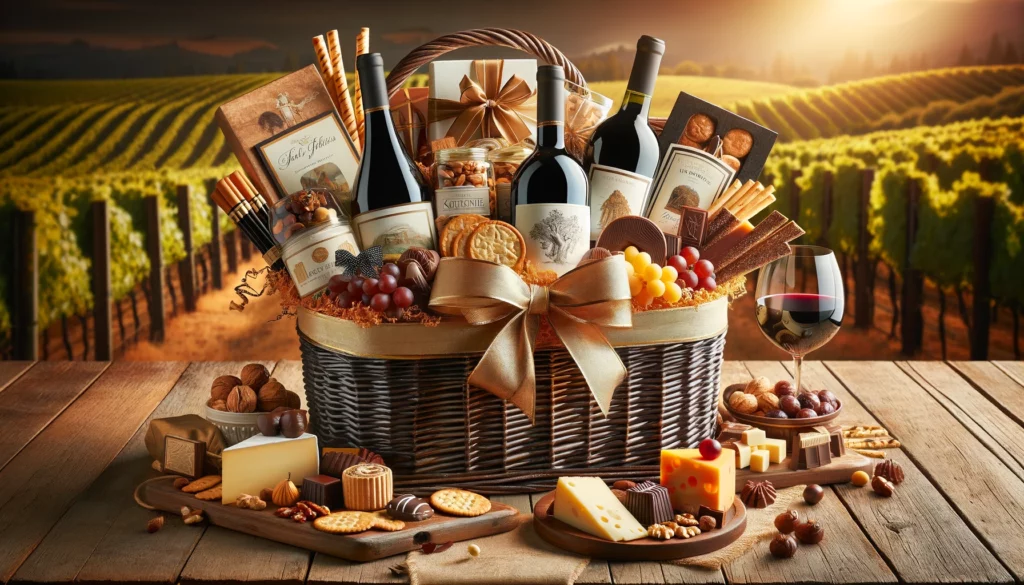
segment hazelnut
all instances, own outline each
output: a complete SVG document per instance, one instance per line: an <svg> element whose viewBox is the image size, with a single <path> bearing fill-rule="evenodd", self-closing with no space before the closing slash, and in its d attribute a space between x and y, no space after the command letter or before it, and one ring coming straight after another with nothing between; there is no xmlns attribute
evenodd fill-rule
<svg viewBox="0 0 1024 585"><path fill-rule="evenodd" d="M824 490L819 484L808 484L803 493L803 497L806 503L813 506L820 502L824 496Z"/></svg>
<svg viewBox="0 0 1024 585"><path fill-rule="evenodd" d="M165 520L163 515L152 518L147 525L147 532L151 534L156 532L160 530L164 525Z"/></svg>
<svg viewBox="0 0 1024 585"><path fill-rule="evenodd" d="M257 401L257 397L254 391L249 386L241 385L236 387L229 393L226 403L228 412L245 413L250 413L256 411Z"/></svg>
<svg viewBox="0 0 1024 585"><path fill-rule="evenodd" d="M255 363L246 365L242 370L241 375L242 385L247 386L255 391L259 390L270 380L270 374L266 367L261 364Z"/></svg>
<svg viewBox="0 0 1024 585"><path fill-rule="evenodd" d="M703 532L709 532L713 530L718 526L714 518L710 516L701 516L698 525L702 533Z"/></svg>
<svg viewBox="0 0 1024 585"><path fill-rule="evenodd" d="M628 490L636 487L636 483L632 481L628 480L618 480L613 483L612 488L622 490Z"/></svg>
<svg viewBox="0 0 1024 585"><path fill-rule="evenodd" d="M818 544L824 539L824 530L818 522L814 520L809 520L808 522L802 523L798 523L795 527L794 532L797 539L804 544Z"/></svg>
<svg viewBox="0 0 1024 585"><path fill-rule="evenodd" d="M871 479L871 487L876 493L883 497L892 497L895 491L894 486L891 482L882 476L876 475Z"/></svg>
<svg viewBox="0 0 1024 585"><path fill-rule="evenodd" d="M270 378L258 392L258 410L262 412L269 412L280 406L287 406L288 400L287 391L283 385L274 378Z"/></svg>
<svg viewBox="0 0 1024 585"><path fill-rule="evenodd" d="M628 498L627 492L625 490L614 488L610 488L612 493L621 503L625 505Z"/></svg>
<svg viewBox="0 0 1024 585"><path fill-rule="evenodd" d="M211 400L209 403L209 407L215 410L224 412L228 411L227 405L225 400Z"/></svg>
<svg viewBox="0 0 1024 585"><path fill-rule="evenodd" d="M786 534L792 533L795 529L796 525L800 522L798 514L796 510L789 510L780 514L775 518L774 523L775 526L781 533Z"/></svg>
<svg viewBox="0 0 1024 585"><path fill-rule="evenodd" d="M241 379L235 376L229 375L223 375L216 378L213 382L211 389L211 398L215 401L219 400L224 401L230 392L235 386L242 385Z"/></svg>
<svg viewBox="0 0 1024 585"><path fill-rule="evenodd" d="M797 543L792 535L779 533L773 538L769 545L769 549L772 555L777 558L792 558L795 554L798 547Z"/></svg>
<svg viewBox="0 0 1024 585"><path fill-rule="evenodd" d="M301 397L297 393L290 391L286 391L287 401L284 406L290 409L297 409L301 408Z"/></svg>

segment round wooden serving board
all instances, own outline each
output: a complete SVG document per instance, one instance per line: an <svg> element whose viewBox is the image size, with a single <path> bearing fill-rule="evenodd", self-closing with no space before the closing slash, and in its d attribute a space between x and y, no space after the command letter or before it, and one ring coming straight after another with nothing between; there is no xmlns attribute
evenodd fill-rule
<svg viewBox="0 0 1024 585"><path fill-rule="evenodd" d="M647 538L626 542L613 542L587 534L556 519L551 513L555 495L551 493L540 500L534 508L534 525L537 532L544 540L559 548L592 558L627 561L662 561L696 556L716 551L736 541L744 532L746 525L746 509L741 500L736 496L733 506L726 512L724 527L686 540L674 538L666 541Z"/></svg>

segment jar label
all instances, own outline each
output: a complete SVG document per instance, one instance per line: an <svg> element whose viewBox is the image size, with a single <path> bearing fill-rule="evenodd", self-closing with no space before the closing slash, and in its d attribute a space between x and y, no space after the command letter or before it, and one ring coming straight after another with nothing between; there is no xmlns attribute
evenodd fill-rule
<svg viewBox="0 0 1024 585"><path fill-rule="evenodd" d="M286 243L283 252L283 256L286 267L295 284L301 297L306 297L319 291L326 287L331 277L342 272L342 268L335 265L335 251L345 250L358 255L359 249L354 234L349 226L340 224L337 228L327 229L320 232L321 237L312 239L296 240L301 246L290 246Z"/></svg>
<svg viewBox="0 0 1024 585"><path fill-rule="evenodd" d="M568 204L526 204L516 206L516 227L524 237L526 244L527 258L540 269L553 270L560 276L575 267L589 248L590 218L589 206Z"/></svg>
<svg viewBox="0 0 1024 585"><path fill-rule="evenodd" d="M490 217L491 213L490 190L486 187L450 187L437 189L435 193L435 212L438 217L468 214L477 214Z"/></svg>
<svg viewBox="0 0 1024 585"><path fill-rule="evenodd" d="M697 149L672 143L662 161L657 179L653 191L653 203L647 217L656 223L665 233L674 235L678 233L680 217L683 207L695 207L707 210L718 196L728 187L734 175L732 168L710 154Z"/></svg>
<svg viewBox="0 0 1024 585"><path fill-rule="evenodd" d="M589 240L595 241L606 226L617 218L629 215L643 215L646 207L648 194L652 179L645 176L605 165L593 164L590 169L589 184L589 202L591 211Z"/></svg>
<svg viewBox="0 0 1024 585"><path fill-rule="evenodd" d="M428 249L436 249L436 227L431 203L422 201L392 206L358 214L351 221L363 250L375 246L381 246L384 256L394 256L402 254L409 247L420 247Z"/></svg>
<svg viewBox="0 0 1024 585"><path fill-rule="evenodd" d="M512 199L511 196L511 183L497 183L495 187L496 199L496 216L499 221L511 222Z"/></svg>

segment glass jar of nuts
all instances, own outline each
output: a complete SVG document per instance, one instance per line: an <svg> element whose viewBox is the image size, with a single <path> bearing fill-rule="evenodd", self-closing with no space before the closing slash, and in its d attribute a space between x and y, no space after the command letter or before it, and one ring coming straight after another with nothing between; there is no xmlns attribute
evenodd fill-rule
<svg viewBox="0 0 1024 585"><path fill-rule="evenodd" d="M493 169L495 184L496 212L496 218L502 221L511 222L511 182L520 165L534 151L529 145L521 143L503 148L494 150L488 153L488 157Z"/></svg>
<svg viewBox="0 0 1024 585"><path fill-rule="evenodd" d="M439 150L435 152L436 172L435 210L438 217L466 214L477 214L492 218L494 207L494 180L491 164L486 160L487 152L484 148L469 148L463 147Z"/></svg>

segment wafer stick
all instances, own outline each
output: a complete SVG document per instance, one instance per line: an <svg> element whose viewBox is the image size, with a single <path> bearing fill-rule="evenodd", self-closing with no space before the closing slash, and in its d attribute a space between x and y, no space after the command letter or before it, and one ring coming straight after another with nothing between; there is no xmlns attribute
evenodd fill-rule
<svg viewBox="0 0 1024 585"><path fill-rule="evenodd" d="M708 210L709 216L713 219L714 215L718 213L722 209L740 192L750 188L754 185L754 181L748 179L747 183L740 185L737 179L711 206Z"/></svg>
<svg viewBox="0 0 1024 585"><path fill-rule="evenodd" d="M318 35L312 38L312 43L316 56L320 72L331 98L332 102L337 103L337 97L332 82L334 75L334 71L327 44L323 35Z"/></svg>
<svg viewBox="0 0 1024 585"><path fill-rule="evenodd" d="M701 255L707 259L718 269L724 268L729 262L748 250L757 243L763 240L777 230L785 225L788 220L781 212L775 211L762 221L746 236L735 245L719 254L713 254L709 256Z"/></svg>
<svg viewBox="0 0 1024 585"><path fill-rule="evenodd" d="M790 255L793 251L787 242L771 242L770 243L760 244L722 270L716 269L716 281L726 282L740 275L746 274L780 258Z"/></svg>
<svg viewBox="0 0 1024 585"><path fill-rule="evenodd" d="M803 229L793 221L787 221L782 227L772 231L766 236L755 239L753 232L738 245L732 248L719 263L713 263L717 270L720 263L722 272L732 272L731 265L741 260L745 260L744 265L748 265L755 260L759 260L771 252L782 251L782 244L787 244L805 233ZM771 260L755 264L757 268Z"/></svg>
<svg viewBox="0 0 1024 585"><path fill-rule="evenodd" d="M732 211L734 215L738 215L738 210L742 208L755 199L764 191L764 187L760 182L756 182L751 188L746 190L742 193L737 195L732 201L725 206L725 209Z"/></svg>
<svg viewBox="0 0 1024 585"><path fill-rule="evenodd" d="M729 210L723 209L715 218L709 222L708 229L708 236L705 240L703 249L708 250L712 246L734 230L740 225L741 221L734 215Z"/></svg>
<svg viewBox="0 0 1024 585"><path fill-rule="evenodd" d="M356 121L355 112L350 94L349 94L346 74L343 63L338 32L337 30L327 31L327 45L333 72L332 84L336 95L336 105L344 126L355 144L357 152L361 152L361 145L358 139L358 127Z"/></svg>
<svg viewBox="0 0 1024 585"><path fill-rule="evenodd" d="M861 455L871 458L881 459L885 459L886 455L884 451L864 449L851 449L855 452Z"/></svg>
<svg viewBox="0 0 1024 585"><path fill-rule="evenodd" d="M354 99L355 117L358 135L358 140L361 148L365 146L365 124L361 91L358 77L358 73L355 78L354 89ZM356 43L356 57L369 53L369 28L363 27L357 36Z"/></svg>

